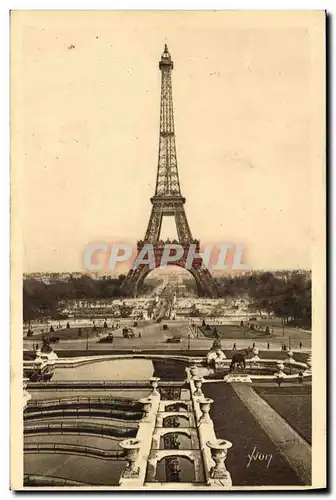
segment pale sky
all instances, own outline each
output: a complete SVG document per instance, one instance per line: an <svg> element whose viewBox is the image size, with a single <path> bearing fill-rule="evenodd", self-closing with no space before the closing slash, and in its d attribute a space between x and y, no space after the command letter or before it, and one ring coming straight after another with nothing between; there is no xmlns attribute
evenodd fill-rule
<svg viewBox="0 0 336 500"><path fill-rule="evenodd" d="M24 272L81 270L83 249L94 241L135 241L144 237L151 209L150 199L155 189L159 132L160 76L158 65L163 48L167 42L175 66L172 75L177 157L182 194L188 199L185 208L193 236L207 242L241 243L245 244L247 261L252 268L311 268L310 249L314 231L311 223L315 192L313 178L316 167L316 149L323 155L323 145L316 144L316 130L323 125L317 102L322 104L321 86L323 67L323 51L316 49L316 32L322 37L323 13L165 12L32 12L15 12L12 17L12 199L17 209L13 215L22 228Z"/></svg>

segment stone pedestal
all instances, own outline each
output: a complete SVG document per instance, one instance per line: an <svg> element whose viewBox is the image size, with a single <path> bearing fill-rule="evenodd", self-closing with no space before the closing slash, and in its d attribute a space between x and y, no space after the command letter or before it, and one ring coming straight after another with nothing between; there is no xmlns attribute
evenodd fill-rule
<svg viewBox="0 0 336 500"><path fill-rule="evenodd" d="M139 455L140 443L139 439L128 439L119 443L119 446L123 449L126 460L128 464L122 476L122 477L127 478L131 478L138 477L140 470L136 463Z"/></svg>
<svg viewBox="0 0 336 500"><path fill-rule="evenodd" d="M201 397L203 398L199 398L197 401L200 405L200 410L201 408L202 415L200 418L200 423L207 423L211 421L209 414L211 404L213 403L213 400L209 398Z"/></svg>
<svg viewBox="0 0 336 500"><path fill-rule="evenodd" d="M159 391L157 390L160 379L159 377L150 377L149 380L151 384L152 390L151 396L152 395L159 395Z"/></svg>
<svg viewBox="0 0 336 500"><path fill-rule="evenodd" d="M194 381L195 386L196 390L194 392L194 396L203 397L204 397L203 393L201 389L203 381L203 378L199 377L194 377L193 381Z"/></svg>
<svg viewBox="0 0 336 500"><path fill-rule="evenodd" d="M232 443L230 441L219 439L213 441L209 441L205 444L210 448L211 452L211 456L214 462L215 462L215 466L211 468L210 473L210 478L216 480L216 479L221 480L221 484L223 481L225 486L231 486L232 484L230 473L226 470L225 462L227 455L227 451L232 447Z"/></svg>

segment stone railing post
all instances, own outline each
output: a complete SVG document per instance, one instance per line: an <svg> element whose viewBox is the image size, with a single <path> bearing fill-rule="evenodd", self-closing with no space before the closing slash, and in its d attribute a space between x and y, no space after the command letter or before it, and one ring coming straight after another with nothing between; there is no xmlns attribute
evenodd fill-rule
<svg viewBox="0 0 336 500"><path fill-rule="evenodd" d="M151 410L152 404L152 399L148 397L147 398L143 398L138 401L143 405L144 416L143 414L141 421L146 422L151 422L152 420Z"/></svg>
<svg viewBox="0 0 336 500"><path fill-rule="evenodd" d="M149 380L152 388L152 392L151 395L159 395L158 386L158 382L159 384L160 378L158 377L150 377Z"/></svg>
<svg viewBox="0 0 336 500"><path fill-rule="evenodd" d="M210 416L209 415L210 407L213 402L214 401L210 398L209 398L202 397L197 399L198 404L199 403L202 414L199 421L201 423L207 423L211 422Z"/></svg>
<svg viewBox="0 0 336 500"><path fill-rule="evenodd" d="M201 398L204 397L203 393L201 389L203 381L203 378L199 377L194 377L193 382L194 380L195 387L196 389L193 394L194 396L201 397Z"/></svg>

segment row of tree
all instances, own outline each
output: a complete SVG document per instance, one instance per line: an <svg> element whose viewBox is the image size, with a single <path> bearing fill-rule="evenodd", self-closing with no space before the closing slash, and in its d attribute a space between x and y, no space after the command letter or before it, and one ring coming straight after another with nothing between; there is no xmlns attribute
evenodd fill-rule
<svg viewBox="0 0 336 500"><path fill-rule="evenodd" d="M279 276L275 273L270 272L258 273L218 278L217 283L220 297L241 298L248 298L251 312L272 314L282 318L287 323L291 322L309 328L311 324L311 275L292 272L285 276ZM125 277L121 274L117 278L105 277L98 279L94 279L87 275L83 275L78 278L71 278L65 281L55 281L49 284L32 278L25 279L23 285L23 315L24 321L34 320L48 316L56 319L60 316L59 307L59 302L63 300L76 299L89 299L120 298L126 296L120 287ZM153 279L144 282L144 293L150 292L157 284Z"/></svg>
<svg viewBox="0 0 336 500"><path fill-rule="evenodd" d="M292 323L298 326L311 328L311 275L298 272L289 273L285 276L278 276L274 273L270 272L263 273L256 273L248 276L244 275L227 278L222 278L218 280L218 286L220 295L224 297L228 296L235 297L245 297L249 299L250 303L250 310L259 314L265 313L283 318L285 323Z"/></svg>
<svg viewBox="0 0 336 500"><path fill-rule="evenodd" d="M56 319L62 319L59 308L60 301L75 299L106 299L121 298L126 295L120 287L125 277L124 275L120 275L116 278L106 277L99 279L94 279L87 275L83 275L78 278L70 278L69 280L55 281L47 284L39 280L32 278L26 278L23 283L23 318L25 322L45 317L50 317ZM148 293L154 288L155 284L153 281L145 281L143 289L144 293Z"/></svg>

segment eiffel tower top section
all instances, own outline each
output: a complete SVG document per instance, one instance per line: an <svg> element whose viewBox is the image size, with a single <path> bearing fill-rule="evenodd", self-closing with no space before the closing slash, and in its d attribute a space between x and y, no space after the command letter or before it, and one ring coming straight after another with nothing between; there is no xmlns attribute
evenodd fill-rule
<svg viewBox="0 0 336 500"><path fill-rule="evenodd" d="M161 74L161 90L160 113L160 132L159 147L158 166L156 183L155 196L151 199L152 203L162 198L179 200L184 203L185 201L181 194L178 172L175 139L172 90L172 83L171 74L174 64L166 44L159 63Z"/></svg>

